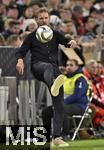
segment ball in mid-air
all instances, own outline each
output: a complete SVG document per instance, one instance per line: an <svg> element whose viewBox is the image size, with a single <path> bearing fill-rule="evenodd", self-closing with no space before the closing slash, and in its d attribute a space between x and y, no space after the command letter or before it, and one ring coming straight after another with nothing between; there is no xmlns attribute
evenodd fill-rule
<svg viewBox="0 0 104 150"><path fill-rule="evenodd" d="M36 37L40 42L45 43L49 42L53 37L53 31L49 26L45 25L42 26L41 26L37 29L36 33Z"/></svg>

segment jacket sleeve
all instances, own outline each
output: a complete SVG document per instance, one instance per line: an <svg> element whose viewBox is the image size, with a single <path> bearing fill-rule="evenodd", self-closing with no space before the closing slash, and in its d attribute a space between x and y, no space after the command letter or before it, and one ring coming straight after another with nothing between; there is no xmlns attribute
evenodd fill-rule
<svg viewBox="0 0 104 150"><path fill-rule="evenodd" d="M17 59L22 58L24 58L26 54L30 49L31 45L31 37L28 35L24 41L19 49L17 50L15 55Z"/></svg>
<svg viewBox="0 0 104 150"><path fill-rule="evenodd" d="M83 96L87 96L86 95L88 89L88 85L86 80L82 77L81 77L76 81L75 85L75 89L73 94L69 96L65 99L64 98L64 103L67 104L78 103L78 101L82 99Z"/></svg>
<svg viewBox="0 0 104 150"><path fill-rule="evenodd" d="M59 45L60 44L61 44L65 46L65 47L69 47L70 46L66 44L71 40L71 38L67 38L61 33L57 31L55 31L56 37Z"/></svg>

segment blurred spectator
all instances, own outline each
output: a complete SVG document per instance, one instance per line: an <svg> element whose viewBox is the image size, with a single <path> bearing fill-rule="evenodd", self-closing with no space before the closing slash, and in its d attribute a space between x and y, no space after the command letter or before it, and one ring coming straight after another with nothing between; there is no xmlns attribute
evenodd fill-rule
<svg viewBox="0 0 104 150"><path fill-rule="evenodd" d="M95 38L96 35L95 35L94 31L96 23L95 19L92 17L88 17L86 18L85 27L85 35L84 33L85 38L83 40L87 42L91 41L94 37Z"/></svg>
<svg viewBox="0 0 104 150"><path fill-rule="evenodd" d="M84 97L82 96L83 94L81 94L86 91L86 90L87 89L88 89L88 85L86 84L85 79L83 79L84 77L82 73L82 69L79 65L77 60L71 59L67 61L66 72L67 72L64 83L64 87L65 99L65 104L67 104L78 101L79 102L79 106L82 108L85 108L86 106L87 98L84 94ZM75 86L75 88L73 92L74 93L69 94L67 93L71 92L70 90L72 89L69 89L73 87L71 86L69 87L68 85L72 84L71 83L70 84L68 83L72 80L70 79L74 79L75 75L77 77L74 83L74 80L72 83L73 84L75 84L74 88ZM83 99L84 104L82 104L82 107L80 103L81 99ZM82 87L84 84L85 81L85 85L84 89ZM79 93L78 91L79 89ZM84 91L82 90L85 90L85 91ZM78 93L78 97L77 95ZM80 97L81 96L83 97Z"/></svg>
<svg viewBox="0 0 104 150"><path fill-rule="evenodd" d="M99 35L100 25L98 24L96 24L93 29L93 31L97 38L98 33Z"/></svg>
<svg viewBox="0 0 104 150"><path fill-rule="evenodd" d="M83 68L84 73L88 78L90 81L92 79L95 74L96 76L97 70L97 64L96 60L92 59L88 61L87 60L85 67L86 68ZM92 77L92 78L91 79L91 77Z"/></svg>
<svg viewBox="0 0 104 150"><path fill-rule="evenodd" d="M47 7L49 10L51 15L55 15L59 17L60 17L60 14L58 9L60 5L60 0L47 0Z"/></svg>
<svg viewBox="0 0 104 150"><path fill-rule="evenodd" d="M10 35L7 39L7 44L8 46L12 46L12 47L16 48L20 47L22 43L18 35L14 34L12 35Z"/></svg>
<svg viewBox="0 0 104 150"><path fill-rule="evenodd" d="M65 26L66 24L66 29L64 34L65 34L66 37L69 37L67 36L72 37L73 40L76 35L77 34L75 28L74 24L71 18L70 20L68 20L64 21Z"/></svg>
<svg viewBox="0 0 104 150"><path fill-rule="evenodd" d="M36 30L37 26L36 24L32 23L31 23L27 26L26 31L34 32L32 31Z"/></svg>
<svg viewBox="0 0 104 150"><path fill-rule="evenodd" d="M31 6L30 6L26 8L24 12L24 15L23 15L25 19L27 19L34 18L34 14L33 10Z"/></svg>
<svg viewBox="0 0 104 150"><path fill-rule="evenodd" d="M31 1L32 0L24 0L20 1L17 1L16 4L19 11L19 18L23 15L26 8L30 5Z"/></svg>
<svg viewBox="0 0 104 150"><path fill-rule="evenodd" d="M94 7L101 10L102 9L104 9L104 0L97 0L96 5L95 3Z"/></svg>
<svg viewBox="0 0 104 150"><path fill-rule="evenodd" d="M6 44L6 43L5 39L1 33L0 34L0 46L5 46Z"/></svg>
<svg viewBox="0 0 104 150"><path fill-rule="evenodd" d="M74 6L72 13L73 14L73 18L72 18L74 22L77 32L78 35L84 35L85 31L83 19L83 11L81 6L79 5L75 5L77 6Z"/></svg>
<svg viewBox="0 0 104 150"><path fill-rule="evenodd" d="M28 31L24 31L26 32L21 33L19 37L22 43L24 41L27 36L30 32Z"/></svg>
<svg viewBox="0 0 104 150"><path fill-rule="evenodd" d="M47 3L48 1L48 5L47 6L50 10L53 9L57 10L60 4L60 0L48 0Z"/></svg>
<svg viewBox="0 0 104 150"><path fill-rule="evenodd" d="M25 19L23 22L23 24L21 28L23 31L30 31L30 32L34 31L37 27L37 21L36 23L35 19Z"/></svg>
<svg viewBox="0 0 104 150"><path fill-rule="evenodd" d="M84 0L83 5L83 17L89 16L90 14L90 9L93 5L93 1L95 0Z"/></svg>
<svg viewBox="0 0 104 150"><path fill-rule="evenodd" d="M85 109L88 104L89 87L88 80L87 82L85 75L84 77L82 73L82 69L83 68L79 67L77 60L72 59L67 62L66 71L67 73L64 82L64 89L65 97L64 101L66 105L65 106L65 116L63 128L63 133L66 134L70 133L71 122L70 122L68 117L70 116L77 115L82 115L84 113ZM83 135L84 138L89 138L93 137L89 135L86 130L80 132L81 137Z"/></svg>
<svg viewBox="0 0 104 150"><path fill-rule="evenodd" d="M97 24L98 23L100 22L98 21L102 19L100 19L101 17L101 11L98 9L94 7L91 7L90 12L90 16L94 18Z"/></svg>
<svg viewBox="0 0 104 150"><path fill-rule="evenodd" d="M94 94L94 98L95 98L100 102L104 104L104 68L100 62L97 62L97 69L96 67L97 70L95 75L94 78L93 84L94 84L96 88L96 92Z"/></svg>
<svg viewBox="0 0 104 150"><path fill-rule="evenodd" d="M54 15L50 15L50 24L53 29L59 29L59 25L62 24L62 21L58 16Z"/></svg>
<svg viewBox="0 0 104 150"><path fill-rule="evenodd" d="M99 60L98 62L97 60L97 75L102 77L103 79L104 75L104 67Z"/></svg>
<svg viewBox="0 0 104 150"><path fill-rule="evenodd" d="M6 14L6 9L4 5L0 3L0 33L4 31L4 18Z"/></svg>
<svg viewBox="0 0 104 150"><path fill-rule="evenodd" d="M11 18L9 18L5 20L4 25L4 31L9 29L9 23L14 20Z"/></svg>
<svg viewBox="0 0 104 150"><path fill-rule="evenodd" d="M2 0L2 3L6 6L8 6L14 3L16 1L14 0Z"/></svg>
<svg viewBox="0 0 104 150"><path fill-rule="evenodd" d="M102 75L103 68L101 64L96 62L95 60L91 60L87 62L85 67L83 71L84 75L86 75L86 76L89 80L90 81L93 94L93 96L92 94L93 98L91 102L92 103L91 107L93 110L94 108L96 112L94 117L93 120L95 126L99 126L102 121L104 121L103 119L104 115L104 77L100 75Z"/></svg>
<svg viewBox="0 0 104 150"><path fill-rule="evenodd" d="M63 6L70 8L71 4L70 6L70 0L61 0L61 5L65 5Z"/></svg>
<svg viewBox="0 0 104 150"><path fill-rule="evenodd" d="M94 94L94 97L100 101L101 101L101 91L98 91L101 90L101 89L98 90L98 87L101 88L99 87L103 87L102 88L102 92L104 93L104 86L103 88L104 81L103 83L104 79L104 78L102 78L104 68L103 68L102 64L97 62L97 61L92 59L92 60L87 61L85 67L84 69L83 67L83 72L90 81L91 83L92 90ZM103 97L103 94L102 95Z"/></svg>
<svg viewBox="0 0 104 150"><path fill-rule="evenodd" d="M72 18L72 13L70 9L71 8L66 7L63 5L62 4L59 10L60 16L60 17L63 22L69 20L73 19Z"/></svg>
<svg viewBox="0 0 104 150"><path fill-rule="evenodd" d="M19 15L19 12L16 5L15 4L13 5L9 5L7 8L7 17L9 18L16 19L14 20L18 19Z"/></svg>
<svg viewBox="0 0 104 150"><path fill-rule="evenodd" d="M20 23L16 20L11 20L8 25L8 29L3 32L2 33L2 34L5 38L6 39L11 35L15 34L19 34L21 30L20 27Z"/></svg>
<svg viewBox="0 0 104 150"><path fill-rule="evenodd" d="M31 2L30 6L32 7L34 15L35 18L37 15L38 10L42 7L43 7L43 5L40 1L34 2L35 1ZM44 5L45 5L45 4L44 3Z"/></svg>
<svg viewBox="0 0 104 150"><path fill-rule="evenodd" d="M75 1L71 0L70 0L70 4L71 8L72 8L77 5L79 5L83 7L83 0L73 0Z"/></svg>

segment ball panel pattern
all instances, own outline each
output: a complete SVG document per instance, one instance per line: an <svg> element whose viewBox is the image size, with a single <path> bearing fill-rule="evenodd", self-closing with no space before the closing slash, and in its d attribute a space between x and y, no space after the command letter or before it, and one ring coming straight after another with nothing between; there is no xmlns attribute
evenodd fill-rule
<svg viewBox="0 0 104 150"><path fill-rule="evenodd" d="M53 32L51 28L45 25L44 26L40 26L37 30L36 33L36 37L40 42L45 43L49 42L53 37Z"/></svg>

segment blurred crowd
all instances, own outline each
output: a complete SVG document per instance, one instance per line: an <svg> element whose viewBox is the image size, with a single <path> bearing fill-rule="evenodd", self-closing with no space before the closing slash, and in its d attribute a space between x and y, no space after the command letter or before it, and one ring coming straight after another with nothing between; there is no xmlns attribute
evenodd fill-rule
<svg viewBox="0 0 104 150"><path fill-rule="evenodd" d="M99 33L100 33L101 43L101 48L103 51L104 41L104 27L101 28L101 24L102 26L104 22L104 0L0 0L0 46L12 46L16 48L20 47L20 46L25 38L30 32L34 31L37 27L37 11L42 7L47 7L50 13L50 24L52 28L58 30L67 37L71 37L72 39L76 39L79 46L79 49L75 50L83 62L84 63L83 68L83 72L88 79L91 83L91 87L94 95L93 98L92 105L91 103L91 108L95 109L95 114L93 120L94 125L97 126L102 126L104 130L104 68L101 62L96 60L90 60L86 63L83 56L83 47L88 47L86 48L94 47L92 46L97 47L97 41L99 37ZM63 61L63 62L59 65L65 66L63 67L64 68L60 67L61 71L65 74L66 70L65 68L66 63L67 61L65 57L65 55Z"/></svg>
<svg viewBox="0 0 104 150"><path fill-rule="evenodd" d="M24 36L25 32L27 33L32 31L37 28L36 17L37 11L38 11L40 7L47 7L50 13L50 23L52 27L58 30L67 36L71 36L72 38L76 38L76 39L80 45L90 47L96 44L96 39L98 35L100 25L103 20L104 14L104 1L102 0L38 0L0 0L0 45L12 45L16 47L20 46L21 44L21 36ZM102 32L102 41L103 39L103 30Z"/></svg>

